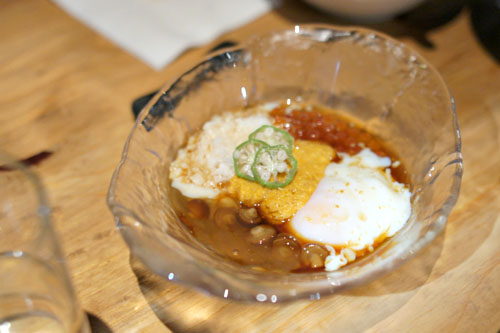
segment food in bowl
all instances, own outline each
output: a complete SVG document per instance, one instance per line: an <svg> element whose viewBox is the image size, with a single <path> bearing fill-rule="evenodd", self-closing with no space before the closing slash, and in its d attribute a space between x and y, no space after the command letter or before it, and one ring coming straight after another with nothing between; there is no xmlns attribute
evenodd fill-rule
<svg viewBox="0 0 500 333"><path fill-rule="evenodd" d="M227 112L212 118L190 137L185 147L180 149L169 169L174 207L180 219L194 236L207 247L225 257L257 270L283 272L334 271L370 253L380 244L397 233L407 221L411 212L409 176L395 154L379 139L367 131L353 119L349 119L326 107L288 102L270 103L240 110Z"/></svg>
<svg viewBox="0 0 500 333"><path fill-rule="evenodd" d="M118 227L132 254L157 274L169 281L183 284L216 296L238 300L278 303L300 299L315 299L369 282L409 260L441 232L459 193L462 165L460 136L452 96L438 73L425 59L401 43L382 34L362 28L321 25L302 25L293 29L256 38L237 49L226 50L199 61L161 90L141 113L126 143L121 161L114 174L108 196L108 203ZM261 227L253 230L253 236L269 231L273 242L295 244L291 236L273 234L274 225L259 222L264 203L254 210L238 203L231 195L217 192L212 199L190 198L173 186L168 171L181 150L189 147L189 138L225 111L247 115L252 113L250 106L261 107L270 102L285 101L289 98L305 108L317 108L328 112L300 113L306 118L316 119L318 125L332 117L336 128L351 138L358 136L366 147L360 147L341 137L334 161L342 162L342 150L352 157L367 147L378 156L391 158L391 177L411 192L411 215L400 230L380 243L373 242L374 251L368 255L360 253L354 261L334 271L316 267L325 262L325 246L308 246L311 264L295 264L305 251L291 248L293 257L289 267L273 267L264 263L274 252L263 246L244 247L236 256L232 251L253 228L252 223L260 223ZM289 131L295 145L310 144L331 151L327 141L336 137L326 130L318 132L318 126L297 126L304 120L291 117ZM250 129L228 147L227 164L234 167L234 149L249 139ZM279 189L283 192L303 177L299 149L291 154L297 161L297 169L290 184ZM320 168L317 155L307 169ZM282 200L291 210L299 200ZM285 128L271 118L269 126ZM267 191L253 180L248 185ZM215 232L213 221L219 221L221 228ZM305 161L312 161L312 154L305 154ZM208 194L223 188L210 187ZM293 195L304 194L307 186ZM224 148L220 141L215 141L217 148ZM322 140L309 140L321 134ZM285 212L282 204L276 212ZM257 123L255 130L266 124ZM276 105L266 112L271 114ZM250 224L242 225L243 218Z"/></svg>

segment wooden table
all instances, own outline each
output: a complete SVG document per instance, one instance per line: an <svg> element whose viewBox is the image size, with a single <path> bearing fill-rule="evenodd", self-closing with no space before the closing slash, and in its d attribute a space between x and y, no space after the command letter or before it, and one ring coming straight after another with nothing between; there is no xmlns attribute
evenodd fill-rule
<svg viewBox="0 0 500 333"><path fill-rule="evenodd" d="M499 331L500 324L500 66L484 51L472 32L467 10L449 22L431 31L428 36L436 49L425 48L398 32L398 24L392 23L378 26L413 46L435 66L444 77L456 99L463 141L464 173L460 198L443 233L414 259L392 273L368 285L314 302L302 301L280 306L249 305L225 302L201 295L191 290L160 281L131 260L128 249L115 227L113 218L106 206L105 199L111 175L119 160L124 142L133 124L130 106L133 99L159 87L168 79L178 74L198 57L223 39L242 41L252 34L288 27L295 23L312 22L336 23L332 19L297 2L287 1L283 10L270 13L208 45L188 51L162 71L156 72L71 17L47 0L0 0L0 148L24 158L46 151L52 153L33 168L43 177L52 204L54 225L59 234L77 295L84 309L101 320L113 331L142 331L159 332L173 330L221 331L233 327L246 330L402 331Z"/></svg>

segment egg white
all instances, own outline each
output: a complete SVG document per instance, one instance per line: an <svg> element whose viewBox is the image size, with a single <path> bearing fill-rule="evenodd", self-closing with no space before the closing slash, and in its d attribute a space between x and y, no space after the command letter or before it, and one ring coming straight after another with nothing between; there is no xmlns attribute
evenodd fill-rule
<svg viewBox="0 0 500 333"><path fill-rule="evenodd" d="M343 158L340 163L332 163L326 168L324 177L318 185L315 191L304 207L297 212L291 221L291 225L297 235L310 241L323 243L331 246L359 250L370 248L379 239L392 236L403 227L411 214L410 191L403 185L393 180L387 168L392 164L389 157L381 158L367 148L352 157L345 154L340 154ZM331 258L326 260L326 270L333 270L346 264L347 260L339 260L334 251ZM332 267L328 267L328 262L332 262Z"/></svg>
<svg viewBox="0 0 500 333"><path fill-rule="evenodd" d="M213 118L204 124L202 130L190 137L186 147L179 150L177 157L171 164L169 177L172 181L172 186L177 189L185 196L191 198L215 198L221 191L218 184L231 179L235 174L232 154L237 146L248 139L248 135L263 125L271 125L271 119L268 114L270 109L269 105L265 105L246 112L228 112Z"/></svg>

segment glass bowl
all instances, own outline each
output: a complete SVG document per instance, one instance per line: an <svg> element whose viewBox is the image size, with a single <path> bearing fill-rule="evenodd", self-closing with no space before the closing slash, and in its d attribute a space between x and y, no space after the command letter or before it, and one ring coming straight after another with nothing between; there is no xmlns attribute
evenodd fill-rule
<svg viewBox="0 0 500 333"><path fill-rule="evenodd" d="M126 142L121 160L112 178L107 200L118 227L132 253L154 272L168 279L223 298L274 303L302 298L314 299L365 283L395 268L410 258L442 230L459 194L462 169L461 145L453 98L437 71L420 56L403 44L387 36L361 28L344 28L322 25L303 25L294 29L254 38L240 48L227 49L210 56L164 87L142 111ZM215 114L261 103L283 101L287 99L332 107L358 119L370 131L381 138L400 158L410 175L412 214L404 228L369 255L334 272L280 274L255 271L224 258L209 250L188 232L172 208L168 175L169 166L189 136Z"/></svg>

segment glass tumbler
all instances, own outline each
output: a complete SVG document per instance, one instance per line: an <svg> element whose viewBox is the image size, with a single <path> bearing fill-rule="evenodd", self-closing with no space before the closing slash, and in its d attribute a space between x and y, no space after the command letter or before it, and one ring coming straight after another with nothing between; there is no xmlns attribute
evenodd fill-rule
<svg viewBox="0 0 500 333"><path fill-rule="evenodd" d="M38 177L24 165L4 153L0 153L0 332L89 332L88 322L75 297L58 243L50 222L50 212L46 195Z"/></svg>

